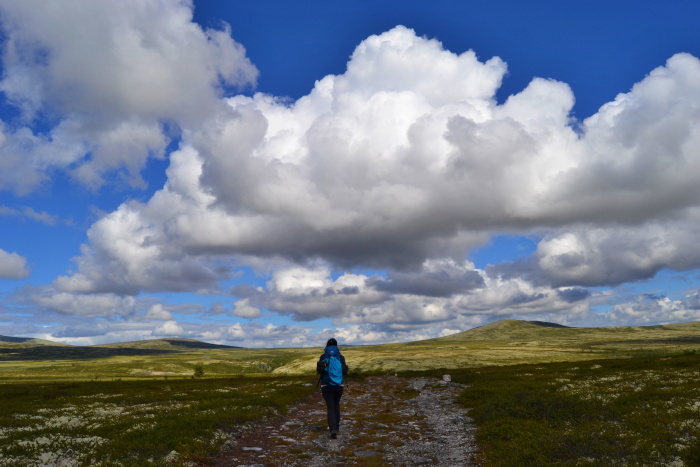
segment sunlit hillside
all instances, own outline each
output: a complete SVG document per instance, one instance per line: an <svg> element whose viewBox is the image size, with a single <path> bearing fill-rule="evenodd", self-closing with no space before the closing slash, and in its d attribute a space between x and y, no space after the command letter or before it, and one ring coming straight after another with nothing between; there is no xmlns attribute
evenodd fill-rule
<svg viewBox="0 0 700 467"><path fill-rule="evenodd" d="M677 353L700 348L700 323L694 322L660 326L585 328L571 328L550 323L502 320L491 324L445 337L409 343L368 346L346 347L344 352L351 365L366 371L398 371L411 369L458 368L526 363L586 360L604 358L621 358L629 356L662 353ZM281 373L313 372L313 360L299 359L274 371Z"/></svg>
<svg viewBox="0 0 700 467"><path fill-rule="evenodd" d="M700 323L692 322L660 326L588 328L570 328L551 323L504 320L446 337L408 343L365 346L341 346L352 372L391 372L407 370L470 368L497 365L576 361L609 358L624 358L632 356L676 354L700 349ZM195 367L201 366L206 376L221 376L267 374L305 374L311 377L315 374L315 364L322 348L247 349L224 346L187 339L171 338L92 346L49 345L43 341L2 342L0 349L0 377L10 380L14 378L37 380L46 379L79 379L102 378L137 379L157 377L192 377Z"/></svg>

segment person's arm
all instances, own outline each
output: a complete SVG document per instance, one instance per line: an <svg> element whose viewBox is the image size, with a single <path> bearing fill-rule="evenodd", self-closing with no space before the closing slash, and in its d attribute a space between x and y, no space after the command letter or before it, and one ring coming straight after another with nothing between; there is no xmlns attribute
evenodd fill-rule
<svg viewBox="0 0 700 467"><path fill-rule="evenodd" d="M327 365L323 360L323 355L322 355L317 363L316 369L317 373L322 374L325 370Z"/></svg>

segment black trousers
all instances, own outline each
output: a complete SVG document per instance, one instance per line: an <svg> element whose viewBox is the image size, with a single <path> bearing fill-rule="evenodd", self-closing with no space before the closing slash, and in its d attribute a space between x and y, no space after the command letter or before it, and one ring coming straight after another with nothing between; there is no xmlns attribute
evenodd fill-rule
<svg viewBox="0 0 700 467"><path fill-rule="evenodd" d="M339 430L339 426L341 417L340 406L340 402L343 392L343 387L341 386L326 385L322 387L322 394L327 406L327 414L328 426L331 433L337 433Z"/></svg>

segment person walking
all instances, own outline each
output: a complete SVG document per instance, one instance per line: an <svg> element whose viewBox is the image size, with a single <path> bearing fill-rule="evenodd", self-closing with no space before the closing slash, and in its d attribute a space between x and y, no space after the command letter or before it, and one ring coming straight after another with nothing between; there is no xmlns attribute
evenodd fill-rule
<svg viewBox="0 0 700 467"><path fill-rule="evenodd" d="M327 420L331 439L336 439L338 434L341 417L340 404L340 400L343 394L344 382L348 369L344 356L340 353L336 339L332 338L327 341L324 353L321 356L317 364L317 371L320 375L321 391L327 406Z"/></svg>

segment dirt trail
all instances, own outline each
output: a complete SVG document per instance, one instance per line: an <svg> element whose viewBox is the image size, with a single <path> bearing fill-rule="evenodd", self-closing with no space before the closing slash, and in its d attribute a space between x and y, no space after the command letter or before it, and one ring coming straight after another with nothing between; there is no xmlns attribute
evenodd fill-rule
<svg viewBox="0 0 700 467"><path fill-rule="evenodd" d="M315 467L340 465L377 466L476 466L473 459L476 449L474 438L474 427L464 408L455 402L457 396L465 387L461 385L432 378L401 378L390 376L376 376L357 383L349 382L341 401L342 418L340 432L336 440L329 439L326 418L325 404L319 392L314 394L310 401L291 410L287 417L265 425L243 435L215 462L216 466L256 467L307 466Z"/></svg>

